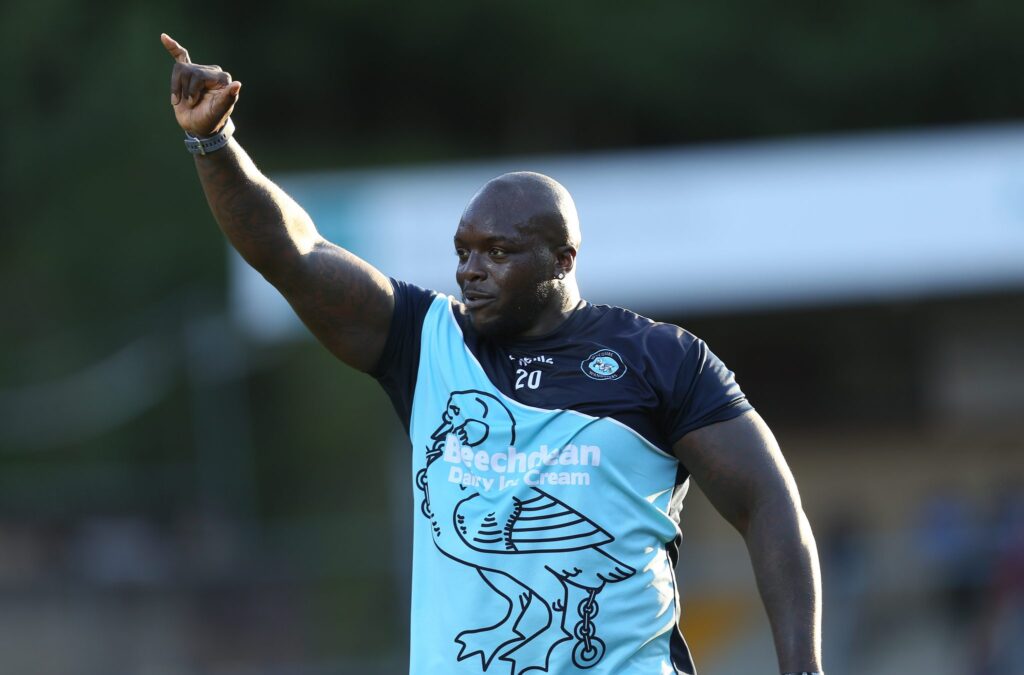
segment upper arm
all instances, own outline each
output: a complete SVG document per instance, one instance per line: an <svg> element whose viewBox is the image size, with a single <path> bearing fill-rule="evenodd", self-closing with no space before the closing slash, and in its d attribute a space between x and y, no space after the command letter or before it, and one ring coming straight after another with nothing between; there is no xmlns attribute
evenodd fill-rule
<svg viewBox="0 0 1024 675"><path fill-rule="evenodd" d="M394 293L389 279L371 265L350 252L320 237L299 259L284 276L273 281L303 322L324 346L345 363L365 373L376 367L385 346L395 304Z"/></svg>
<svg viewBox="0 0 1024 675"><path fill-rule="evenodd" d="M799 496L791 473L773 435L765 422L755 411L751 410L735 418L699 428L686 434L674 444L673 451L715 508L738 530L745 532L752 512L764 505L787 501L793 506L799 506Z"/></svg>
<svg viewBox="0 0 1024 675"><path fill-rule="evenodd" d="M211 209L222 230L239 254L281 292L314 335L337 357L359 370L368 371L374 368L386 343L395 298L389 280L376 269L353 254L327 241L319 234L307 213L287 194L262 174L234 138L223 151L196 157L196 166Z"/></svg>

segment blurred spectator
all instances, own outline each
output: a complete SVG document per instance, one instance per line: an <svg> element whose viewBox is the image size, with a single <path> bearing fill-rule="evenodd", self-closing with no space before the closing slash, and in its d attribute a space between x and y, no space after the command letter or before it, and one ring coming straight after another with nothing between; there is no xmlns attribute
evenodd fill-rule
<svg viewBox="0 0 1024 675"><path fill-rule="evenodd" d="M855 513L845 512L835 516L823 528L821 539L821 556L824 586L824 612L828 628L824 634L825 643L823 651L826 657L830 673L840 674L854 671L858 664L854 663L864 609L864 599L868 584L868 566L864 525Z"/></svg>
<svg viewBox="0 0 1024 675"><path fill-rule="evenodd" d="M936 599L950 628L957 629L972 624L977 614L982 588L988 575L987 562L981 546L982 535L974 519L969 501L955 488L948 487L937 490L923 502L917 527L916 542L923 560L924 572L933 574L937 587Z"/></svg>
<svg viewBox="0 0 1024 675"><path fill-rule="evenodd" d="M173 549L153 523L142 517L127 516L123 517L93 517L86 520L79 526L72 541L71 552L72 563L78 575L90 583L111 586L144 586L166 583L172 575L174 562Z"/></svg>
<svg viewBox="0 0 1024 675"><path fill-rule="evenodd" d="M1024 598L1024 487L1018 484L1006 488L998 494L992 526L988 531L991 537L988 547L992 554L992 577L979 619L976 664L976 675L992 675L1010 673L1024 673Z"/></svg>

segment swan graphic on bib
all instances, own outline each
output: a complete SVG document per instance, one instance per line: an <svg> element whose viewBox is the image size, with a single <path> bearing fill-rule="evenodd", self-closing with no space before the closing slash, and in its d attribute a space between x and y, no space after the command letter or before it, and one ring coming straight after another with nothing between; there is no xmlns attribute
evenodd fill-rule
<svg viewBox="0 0 1024 675"><path fill-rule="evenodd" d="M568 503L521 479L506 479L520 467L529 467L524 454L516 454L516 421L508 407L492 394L475 390L451 392L426 451L426 466L417 473L416 484L422 492L421 515L429 520L434 544L448 559L475 568L485 584L508 603L508 614L495 625L466 628L453 637L460 646L459 661L477 658L485 672L498 660L512 663L512 675L548 670L551 653L562 641L575 640L570 657L578 668L589 669L601 661L607 646L597 634L598 596L605 585L630 578L637 570L601 549L615 539L608 531Z"/></svg>

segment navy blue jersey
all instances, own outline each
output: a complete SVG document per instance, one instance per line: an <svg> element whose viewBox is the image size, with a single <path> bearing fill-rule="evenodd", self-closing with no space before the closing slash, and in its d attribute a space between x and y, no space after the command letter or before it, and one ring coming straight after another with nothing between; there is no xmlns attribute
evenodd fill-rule
<svg viewBox="0 0 1024 675"><path fill-rule="evenodd" d="M411 436L415 502L411 674L520 673L534 668L552 673L693 673L693 666L678 627L679 610L673 570L679 536L678 517L689 474L671 453L672 445L689 431L737 416L750 409L731 372L693 334L619 308L583 303L552 334L498 343L475 333L463 306L454 299L394 281L396 304L391 330L375 376L386 390Z"/></svg>

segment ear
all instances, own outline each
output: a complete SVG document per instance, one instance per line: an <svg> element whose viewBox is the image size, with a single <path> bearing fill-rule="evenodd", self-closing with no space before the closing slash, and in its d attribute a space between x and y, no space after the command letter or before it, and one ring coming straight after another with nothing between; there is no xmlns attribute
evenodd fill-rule
<svg viewBox="0 0 1024 675"><path fill-rule="evenodd" d="M567 244L558 247L554 249L557 268L568 276L574 269L577 250L574 246Z"/></svg>

